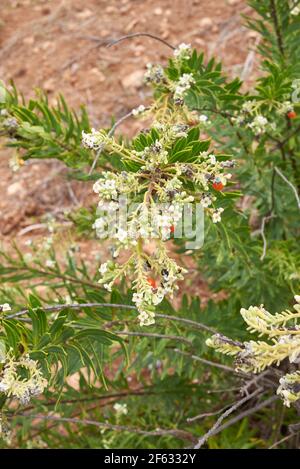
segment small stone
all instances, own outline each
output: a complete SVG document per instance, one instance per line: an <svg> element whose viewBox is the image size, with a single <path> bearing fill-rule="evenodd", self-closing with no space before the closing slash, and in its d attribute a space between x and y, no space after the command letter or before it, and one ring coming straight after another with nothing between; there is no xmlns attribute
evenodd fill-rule
<svg viewBox="0 0 300 469"><path fill-rule="evenodd" d="M213 24L213 23L212 19L208 17L205 17L200 20L200 27L203 28L210 28Z"/></svg>
<svg viewBox="0 0 300 469"><path fill-rule="evenodd" d="M140 87L142 83L142 80L144 75L144 71L142 70L137 70L128 75L121 80L122 86L125 88L131 88L136 89Z"/></svg>
<svg viewBox="0 0 300 469"><path fill-rule="evenodd" d="M55 83L53 78L49 78L49 79L45 81L43 85L43 89L48 92L53 92L55 89Z"/></svg>
<svg viewBox="0 0 300 469"><path fill-rule="evenodd" d="M93 12L89 9L85 9L81 11L76 15L76 16L81 19L86 19L90 18L93 14Z"/></svg>
<svg viewBox="0 0 300 469"><path fill-rule="evenodd" d="M34 36L28 36L23 39L23 44L28 45L33 45L35 41L35 40Z"/></svg>
<svg viewBox="0 0 300 469"><path fill-rule="evenodd" d="M153 12L154 12L155 15L159 16L163 14L163 12L162 8L158 7L159 8L155 8Z"/></svg>
<svg viewBox="0 0 300 469"><path fill-rule="evenodd" d="M22 193L24 188L23 189L23 185L19 182L16 182L8 186L7 190L7 194L9 195L13 195L18 193Z"/></svg>

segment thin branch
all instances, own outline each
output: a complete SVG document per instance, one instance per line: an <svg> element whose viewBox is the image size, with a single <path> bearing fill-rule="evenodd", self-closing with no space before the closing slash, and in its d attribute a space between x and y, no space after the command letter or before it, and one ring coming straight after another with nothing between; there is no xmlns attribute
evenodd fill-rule
<svg viewBox="0 0 300 469"><path fill-rule="evenodd" d="M276 8L275 0L270 0L270 8L271 14L273 21L279 50L282 56L285 57L284 45L283 44L283 39L279 23L279 21Z"/></svg>
<svg viewBox="0 0 300 469"><path fill-rule="evenodd" d="M108 137L112 137L113 136L116 129L122 123L128 118L132 116L132 111L131 111L122 117L117 121L114 124L111 128L107 135ZM89 172L88 174L91 175L97 163L99 158L105 147L105 144L101 144L97 152Z"/></svg>
<svg viewBox="0 0 300 469"><path fill-rule="evenodd" d="M76 303L72 304L59 304L51 306L44 306L39 308L46 312L54 312L58 311L62 309L80 309L86 307L106 307L119 308L131 310L136 310L136 306L124 305L126 304L103 303ZM175 316L158 313L155 314L157 318L167 319L189 325L195 328L204 330L208 332L215 333L216 331L212 328L201 323L187 319ZM28 308L20 311L6 316L6 319L13 319L28 313L29 312Z"/></svg>
<svg viewBox="0 0 300 469"><path fill-rule="evenodd" d="M123 36L117 39L110 42L107 46L108 48L113 46L125 40L138 37L148 37L155 40L160 42L168 47L173 50L177 49L165 40L153 34L144 32L140 32L142 33L134 33Z"/></svg>
<svg viewBox="0 0 300 469"><path fill-rule="evenodd" d="M211 436L215 435L223 420L236 410L245 403L247 402L254 397L261 393L262 389L263 388L258 388L251 394L243 398L237 402L222 414L208 432L199 439L197 444L194 447L194 449L200 449L203 445Z"/></svg>
<svg viewBox="0 0 300 469"><path fill-rule="evenodd" d="M121 304L109 303L77 303L73 304L61 304L36 308L34 309L42 309L43 311L50 312L54 312L59 311L63 309L79 309L89 307L107 307L116 308L131 309L135 309L135 307L133 306ZM6 316L5 319L13 319L28 313L29 311L27 308L16 313L11 314Z"/></svg>
<svg viewBox="0 0 300 469"><path fill-rule="evenodd" d="M234 417L224 424L217 429L214 433L215 436L217 434L234 424L246 417L247 417L255 413L261 409L268 406L269 405L280 398L278 395L274 395L269 398L259 403L255 406L249 409L248 409Z"/></svg>
<svg viewBox="0 0 300 469"><path fill-rule="evenodd" d="M265 216L263 217L260 230L260 233L263 240L263 250L262 254L260 258L261 262L265 258L267 249L267 240L265 234L265 226L266 222L270 221L271 219L275 218L275 215L271 214L267 216Z"/></svg>
<svg viewBox="0 0 300 469"><path fill-rule="evenodd" d="M143 430L136 428L120 425L116 425L105 422L100 422L92 420L86 419L72 418L64 417L60 417L52 415L42 415L38 414L36 415L20 414L20 416L32 419L39 419L49 421L53 421L78 424L89 425L116 431L129 432L147 436L163 436L170 435L175 437L179 439L195 442L195 437L191 434L187 432L182 430L170 429L159 429L152 431Z"/></svg>
<svg viewBox="0 0 300 469"><path fill-rule="evenodd" d="M200 329L207 331L207 332L216 333L216 330L213 328L204 324L191 320L182 318L175 316L158 313L155 313L155 317L160 318L162 318L176 321L181 322L195 328Z"/></svg>
<svg viewBox="0 0 300 469"><path fill-rule="evenodd" d="M214 412L203 413L193 417L189 418L186 419L187 422L190 423L195 421L201 419L212 416L214 416L218 415L226 410L227 408L232 406L232 404L229 404Z"/></svg>
<svg viewBox="0 0 300 469"><path fill-rule="evenodd" d="M155 333L138 332L124 331L114 331L114 334L118 335L135 336L140 337L159 338L163 339L174 340L186 343L190 346L192 346L193 345L191 341L185 337L172 335L167 335Z"/></svg>
<svg viewBox="0 0 300 469"><path fill-rule="evenodd" d="M181 350L176 348L175 350L174 348L174 352L182 355L209 366L215 367L228 372L233 373L240 376L244 377L247 376L243 374L238 372L233 368L228 366L205 359L202 358L198 356Z"/></svg>
<svg viewBox="0 0 300 469"><path fill-rule="evenodd" d="M294 193L297 203L299 209L300 211L300 199L296 188L285 176L279 169L279 168L275 166L274 169L279 176L291 187Z"/></svg>
<svg viewBox="0 0 300 469"><path fill-rule="evenodd" d="M271 187L271 207L267 214L263 217L260 230L260 233L262 237L263 241L263 252L260 258L261 261L265 258L267 249L267 240L265 236L265 224L270 220L275 217L273 214L275 206L275 179L276 173L274 167L272 172Z"/></svg>
<svg viewBox="0 0 300 469"><path fill-rule="evenodd" d="M296 435L298 433L291 433L280 440L276 442L271 446L267 449L273 449L278 446L282 443L288 440Z"/></svg>

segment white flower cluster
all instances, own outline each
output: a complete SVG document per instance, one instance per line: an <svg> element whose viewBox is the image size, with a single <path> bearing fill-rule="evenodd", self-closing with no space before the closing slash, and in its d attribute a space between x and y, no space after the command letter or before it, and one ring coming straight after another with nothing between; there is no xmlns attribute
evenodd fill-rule
<svg viewBox="0 0 300 469"><path fill-rule="evenodd" d="M0 391L9 397L11 396L17 398L21 404L25 405L29 403L31 397L42 394L47 385L47 380L42 375L37 361L30 359L29 355L26 355L17 360L11 354L7 354L5 363L2 371L0 375ZM22 368L27 371L28 377L25 378L20 375L20 371Z"/></svg>
<svg viewBox="0 0 300 469"><path fill-rule="evenodd" d="M298 1L292 0L292 2L290 2L290 6L291 10L290 12L292 16L298 16L300 13L300 5L297 5Z"/></svg>
<svg viewBox="0 0 300 469"><path fill-rule="evenodd" d="M113 407L116 413L117 417L119 417L123 415L127 415L128 413L127 404L114 403Z"/></svg>
<svg viewBox="0 0 300 469"><path fill-rule="evenodd" d="M174 99L175 101L183 99L185 94L191 87L195 82L195 80L192 74L184 73L179 79L176 83L174 93Z"/></svg>
<svg viewBox="0 0 300 469"><path fill-rule="evenodd" d="M9 304L7 303L3 303L5 304L0 305L0 312L4 312L11 311L11 308Z"/></svg>
<svg viewBox="0 0 300 469"><path fill-rule="evenodd" d="M134 274L133 286L135 291L133 300L139 313L140 325L151 325L155 320L155 308L166 295L171 296L177 288L176 284L182 277L183 272L163 248L165 241L180 231L184 205L199 200L214 223L220 222L223 208L215 208L216 192L223 189L231 175L223 170L233 166L232 161L219 161L213 153L205 152L194 155L191 163L178 161L172 162L173 151L179 138L188 136L189 126L178 121L178 117L176 113L171 119L155 122L132 147L121 146L113 138L109 138L100 132L101 138L107 145L107 149L115 151L126 161L137 163L140 167L135 172L125 171L119 173L103 172L100 179L94 184L94 190L99 196L97 218L93 226L98 237L115 239L111 255L115 259L124 248L132 252L127 261L120 265L113 261L106 262L100 266L101 279L99 281L108 291L112 290L113 285L125 277ZM156 251L149 257L144 250L144 244L155 238ZM181 85L187 87L194 80L191 75L186 74L181 77ZM186 188L188 182L193 182L197 189L195 193ZM143 112L145 108L137 108L136 114ZM93 140L91 146L96 146ZM202 117L203 122L208 121ZM148 145L143 142L148 141Z"/></svg>
<svg viewBox="0 0 300 469"><path fill-rule="evenodd" d="M278 114L284 116L290 112L292 112L294 111L294 107L291 101L287 100L281 103L280 104L278 108Z"/></svg>
<svg viewBox="0 0 300 469"><path fill-rule="evenodd" d="M140 105L136 108L135 107L132 111L132 115L135 117L142 115L146 110L147 108L143 105L142 104Z"/></svg>
<svg viewBox="0 0 300 469"><path fill-rule="evenodd" d="M82 145L86 148L90 149L99 150L107 141L108 140L107 135L101 132L97 131L93 128L92 128L90 133L86 133L85 131L82 131Z"/></svg>
<svg viewBox="0 0 300 469"><path fill-rule="evenodd" d="M168 161L168 153L165 149L163 144L157 139L150 147L145 147L142 152L136 152L135 154L144 160L146 164L141 168L143 169L151 171L157 167L161 165L166 165Z"/></svg>
<svg viewBox="0 0 300 469"><path fill-rule="evenodd" d="M212 210L211 215L212 213L212 219L213 223L216 223L221 222L221 215L224 211L225 210L221 207L215 210Z"/></svg>
<svg viewBox="0 0 300 469"><path fill-rule="evenodd" d="M159 65L154 65L150 63L148 64L147 65L147 70L144 76L144 79L145 83L158 85L163 83L164 81L164 72L163 68Z"/></svg>
<svg viewBox="0 0 300 469"><path fill-rule="evenodd" d="M186 271L178 266L175 262L170 259L168 260L164 259L164 263L158 260L158 265L160 264L161 276L161 281L160 285L156 285L156 281L151 278L137 285L138 292L133 294L132 300L135 304L139 313L138 318L140 322L140 326L148 326L155 323L155 316L154 307L160 304L166 295L173 296L174 291L178 289L176 282L183 279L183 275Z"/></svg>
<svg viewBox="0 0 300 469"><path fill-rule="evenodd" d="M164 141L169 142L181 137L186 137L189 129L189 126L185 124L180 124L182 123L168 125L161 122L155 121L152 126L155 129L163 135L163 137Z"/></svg>
<svg viewBox="0 0 300 469"><path fill-rule="evenodd" d="M288 407L300 399L300 371L295 371L297 372L285 374L279 381L280 384L277 390L277 394L280 395L283 400L284 404Z"/></svg>
<svg viewBox="0 0 300 469"><path fill-rule="evenodd" d="M211 122L208 117L208 116L204 114L200 114L199 116L198 114L198 119L199 123L203 126L207 126L211 124Z"/></svg>
<svg viewBox="0 0 300 469"><path fill-rule="evenodd" d="M118 174L108 171L106 172L102 172L101 177L93 186L93 189L95 193L99 194L100 202L100 207L103 202L117 199L118 195L123 194L133 193L137 191L139 186L137 179L133 173L129 173L124 171Z"/></svg>
<svg viewBox="0 0 300 469"><path fill-rule="evenodd" d="M251 129L255 134L256 135L260 135L266 132L267 129L269 125L269 122L267 118L261 115L257 115L253 120L253 121L247 124L247 127Z"/></svg>
<svg viewBox="0 0 300 469"><path fill-rule="evenodd" d="M191 46L190 44L182 43L174 50L174 56L177 60L181 60L188 59L191 55L192 51Z"/></svg>

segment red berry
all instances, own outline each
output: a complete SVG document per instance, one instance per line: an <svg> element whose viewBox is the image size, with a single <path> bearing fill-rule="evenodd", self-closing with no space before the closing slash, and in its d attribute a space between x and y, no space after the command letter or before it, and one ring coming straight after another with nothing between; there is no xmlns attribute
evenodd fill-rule
<svg viewBox="0 0 300 469"><path fill-rule="evenodd" d="M156 288L156 281L152 278L148 278L147 280L150 286L154 289Z"/></svg>
<svg viewBox="0 0 300 469"><path fill-rule="evenodd" d="M171 225L170 228L170 232L173 234L175 230L175 229L174 225Z"/></svg>
<svg viewBox="0 0 300 469"><path fill-rule="evenodd" d="M221 191L224 187L225 186L221 183L223 182L214 182L213 184L213 188L218 191Z"/></svg>
<svg viewBox="0 0 300 469"><path fill-rule="evenodd" d="M297 117L297 113L295 111L291 111L287 113L288 118L291 119L295 119Z"/></svg>

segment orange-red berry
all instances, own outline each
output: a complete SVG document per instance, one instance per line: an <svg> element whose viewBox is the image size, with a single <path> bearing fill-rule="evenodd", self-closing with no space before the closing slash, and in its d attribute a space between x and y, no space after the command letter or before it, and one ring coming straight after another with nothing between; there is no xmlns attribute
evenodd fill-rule
<svg viewBox="0 0 300 469"><path fill-rule="evenodd" d="M291 111L287 113L288 118L291 119L295 119L297 117L297 113L295 111Z"/></svg>
<svg viewBox="0 0 300 469"><path fill-rule="evenodd" d="M173 234L175 230L175 229L174 225L171 225L170 228L170 232Z"/></svg>
<svg viewBox="0 0 300 469"><path fill-rule="evenodd" d="M223 182L214 182L213 184L213 188L218 191L221 191L224 187L225 186L221 183Z"/></svg>
<svg viewBox="0 0 300 469"><path fill-rule="evenodd" d="M156 286L156 282L155 279L151 278L148 278L147 280L150 286L154 289L155 289L157 285Z"/></svg>

